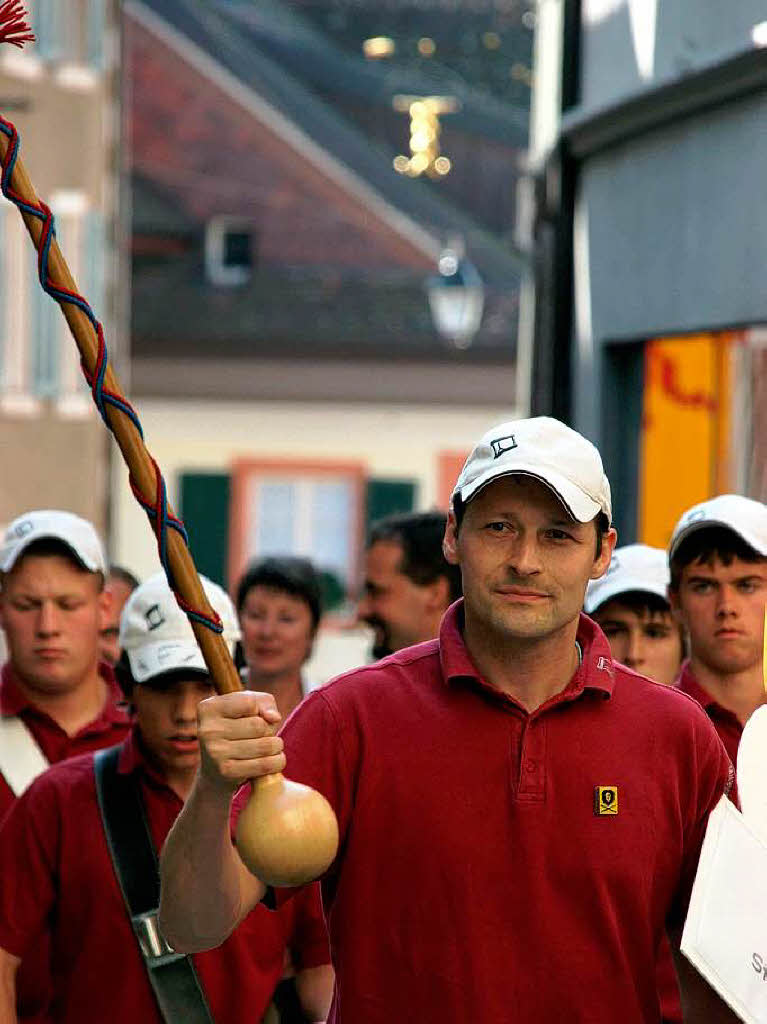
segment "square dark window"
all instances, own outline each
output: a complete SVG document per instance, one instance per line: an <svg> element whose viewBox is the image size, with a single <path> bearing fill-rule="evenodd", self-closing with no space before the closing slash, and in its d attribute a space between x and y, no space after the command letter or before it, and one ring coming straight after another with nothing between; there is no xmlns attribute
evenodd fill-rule
<svg viewBox="0 0 767 1024"><path fill-rule="evenodd" d="M253 265L253 251L252 236L250 232L242 230L228 230L224 232L223 247L223 266L228 267L239 267L251 269Z"/></svg>

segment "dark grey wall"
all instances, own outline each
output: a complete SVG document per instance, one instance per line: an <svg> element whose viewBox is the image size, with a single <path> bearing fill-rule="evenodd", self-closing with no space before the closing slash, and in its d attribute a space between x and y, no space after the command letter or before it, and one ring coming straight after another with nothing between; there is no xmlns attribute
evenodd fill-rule
<svg viewBox="0 0 767 1024"><path fill-rule="evenodd" d="M577 421L593 436L599 436L598 409L593 401L593 389L600 376L600 348L605 342L767 321L767 93L762 93L637 138L593 157L582 166L576 214L575 262L576 328L575 408Z"/></svg>
<svg viewBox="0 0 767 1024"><path fill-rule="evenodd" d="M767 19L767 0L637 0L612 3L607 0L583 0L581 70L581 104L585 108L613 103L642 87L675 77L687 71L751 47L752 26ZM652 52L652 77L644 80L639 73L630 9L650 11L657 4Z"/></svg>

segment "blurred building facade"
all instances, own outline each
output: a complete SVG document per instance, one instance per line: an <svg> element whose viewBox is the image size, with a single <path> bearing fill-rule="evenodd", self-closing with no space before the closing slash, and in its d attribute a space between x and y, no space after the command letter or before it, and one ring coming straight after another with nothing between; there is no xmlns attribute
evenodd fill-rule
<svg viewBox="0 0 767 1024"><path fill-rule="evenodd" d="M0 111L18 127L22 141L21 156L40 197L48 203L56 217L58 241L78 285L104 323L111 355L117 365L124 365L124 294L118 254L120 235L118 213L120 142L119 18L117 0L42 0L28 6L37 41L20 51L6 45L0 49ZM61 507L85 516L107 531L109 509L109 439L82 380L78 354L58 306L39 289L34 248L16 209L0 198L0 446L4 485L0 491L0 525L30 507Z"/></svg>
<svg viewBox="0 0 767 1024"><path fill-rule="evenodd" d="M762 270L767 260L767 212L763 186L767 138L767 10L761 0L725 5L712 0L540 0L538 7L530 175L523 212L532 270L523 292L520 370L527 383L531 409L563 416L601 445L616 494L617 520L623 543L636 539L664 546L680 511L714 493L732 490L767 499L766 401L767 391L767 297Z"/></svg>
<svg viewBox="0 0 767 1024"><path fill-rule="evenodd" d="M527 136L526 114L454 79L456 131L478 132L483 144L502 153L507 181L492 184L506 213L482 214L490 205L482 188L445 192L440 181L414 180L393 169L399 146L364 130L364 121L394 123L394 96L424 97L445 89L412 67L382 68L346 51L290 4L168 0L131 1L125 7L126 58L130 85L133 245L131 386L151 448L166 476L172 501L185 520L199 569L230 585L250 558L280 550L315 557L342 607L357 585L366 524L386 513L445 505L460 464L479 433L515 410L515 346L522 262L513 247L513 191ZM461 350L440 336L431 319L425 287L446 244L461 246L484 283L484 316L470 346ZM115 483L116 557L142 575L153 569L156 557L145 519L124 485ZM453 163L467 175L459 154Z"/></svg>

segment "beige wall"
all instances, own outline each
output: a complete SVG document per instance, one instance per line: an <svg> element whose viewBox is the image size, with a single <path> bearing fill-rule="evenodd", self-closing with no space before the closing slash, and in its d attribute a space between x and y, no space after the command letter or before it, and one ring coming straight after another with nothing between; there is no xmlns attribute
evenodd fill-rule
<svg viewBox="0 0 767 1024"><path fill-rule="evenodd" d="M57 338L64 348L59 395L43 399L34 397L31 367L32 286L30 270L35 260L33 244L16 222L19 213L0 199L6 208L4 273L14 293L0 332L0 500L0 526L27 509L38 507L63 507L91 519L104 534L108 527L108 436L85 391L73 392L71 367L77 358L74 343L64 329ZM84 208L101 212L107 243L102 258L105 294L97 314L104 323L112 357L121 350L122 340L115 318L117 274L114 245L116 215L119 127L117 87L115 3L107 2L105 43L107 70L96 70L84 63L43 60L33 45L22 51L0 46L0 111L15 124L21 136L21 158L39 197L50 203L56 194L77 193L84 198ZM67 11L76 19L81 8L68 0ZM7 375L11 365L16 368L10 384ZM79 256L69 253L69 263Z"/></svg>
<svg viewBox="0 0 767 1024"><path fill-rule="evenodd" d="M107 530L107 446L109 442L106 431L97 415L84 420L68 422L53 413L26 419L17 419L7 416L0 417L0 464L3 476L3 485L0 489L0 525L6 524L18 515L32 508L63 508L90 519L103 535Z"/></svg>
<svg viewBox="0 0 767 1024"><path fill-rule="evenodd" d="M370 476L410 478L418 482L418 507L426 509L435 505L438 485L437 458L442 452L467 450L489 426L516 415L512 404L478 407L430 406L423 410L406 406L359 404L259 403L241 404L165 402L148 400L137 403L148 444L165 477L171 501L176 504L178 475L183 471L227 470L236 458L358 461L365 464ZM144 578L159 567L153 536L144 513L131 496L124 467L116 461L112 489L112 557Z"/></svg>

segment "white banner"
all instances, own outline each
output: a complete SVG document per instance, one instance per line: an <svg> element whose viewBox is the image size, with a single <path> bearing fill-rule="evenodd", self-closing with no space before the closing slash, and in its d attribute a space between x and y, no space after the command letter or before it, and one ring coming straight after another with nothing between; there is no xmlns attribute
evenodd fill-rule
<svg viewBox="0 0 767 1024"><path fill-rule="evenodd" d="M731 802L723 796L710 816L681 945L682 951L698 970L747 1024L767 1024L767 844Z"/></svg>

